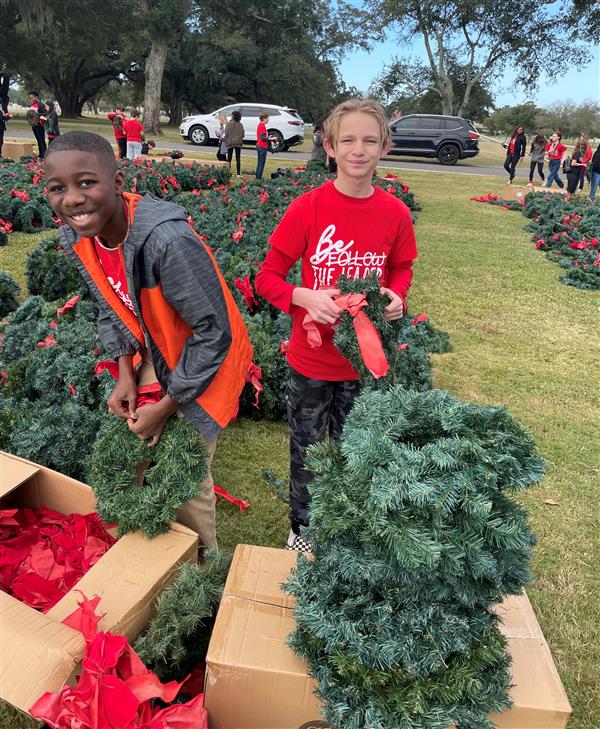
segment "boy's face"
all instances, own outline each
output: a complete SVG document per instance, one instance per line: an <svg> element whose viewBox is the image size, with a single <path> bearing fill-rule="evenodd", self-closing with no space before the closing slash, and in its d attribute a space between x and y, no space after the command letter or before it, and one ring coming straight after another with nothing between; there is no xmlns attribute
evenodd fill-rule
<svg viewBox="0 0 600 729"><path fill-rule="evenodd" d="M336 142L334 147L325 139L323 144L329 156L335 157L338 168L338 177L345 176L355 179L371 178L383 153L387 151L382 148L381 132L376 119L370 114L359 111L355 111L344 114L341 119Z"/></svg>
<svg viewBox="0 0 600 729"><path fill-rule="evenodd" d="M89 152L64 150L49 155L45 163L48 195L51 206L63 222L71 226L80 236L89 237L99 236L106 237L122 224L123 212L121 194L123 190L124 181L122 172L111 169L108 162Z"/></svg>

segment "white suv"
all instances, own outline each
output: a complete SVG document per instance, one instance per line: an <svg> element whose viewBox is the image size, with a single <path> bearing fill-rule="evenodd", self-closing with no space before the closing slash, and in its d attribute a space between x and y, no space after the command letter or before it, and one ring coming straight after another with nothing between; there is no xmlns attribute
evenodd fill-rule
<svg viewBox="0 0 600 729"><path fill-rule="evenodd" d="M217 142L216 132L219 125L217 119L219 115L223 115L229 120L233 111L239 111L241 115L241 121L245 130L244 143L256 143L256 131L259 121L259 114L263 111L269 114L268 134L273 138L272 147L274 152L286 151L289 147L304 143L304 122L296 110L286 107L267 104L249 103L239 103L223 107L207 115L195 115L186 117L181 121L180 130L181 136L196 145L205 145Z"/></svg>

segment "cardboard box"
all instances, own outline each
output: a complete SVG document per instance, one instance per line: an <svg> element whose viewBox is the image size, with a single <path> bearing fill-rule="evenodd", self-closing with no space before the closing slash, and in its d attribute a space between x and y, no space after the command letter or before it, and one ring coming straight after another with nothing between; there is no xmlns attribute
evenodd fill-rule
<svg viewBox="0 0 600 729"><path fill-rule="evenodd" d="M153 614L155 598L176 575L181 562L196 561L198 540L197 533L173 521L168 531L149 541L139 533L126 534L114 545L53 608L44 615L0 591L0 697L25 712L46 691L56 692L67 682L73 679L84 650L84 641L79 633L63 625L61 621L76 609L81 590L87 597L100 596L99 613L104 614L98 629L126 636L132 640L139 634ZM86 514L95 510L96 501L92 489L87 485L34 463L0 452L0 498L9 497L10 503L20 507L35 507L43 505L65 514L73 513Z"/></svg>
<svg viewBox="0 0 600 729"><path fill-rule="evenodd" d="M306 665L286 645L285 640L295 627L292 611L294 600L279 588L296 562L296 552L239 544L234 556L208 651L205 681L205 704L208 710L210 729L299 729L305 723L316 727L322 719L319 709L320 703L313 693L317 683L306 674ZM499 729L565 729L571 708L527 595L505 599L497 608L513 659L512 670L513 686L510 692L514 705L512 709L492 717Z"/></svg>
<svg viewBox="0 0 600 729"><path fill-rule="evenodd" d="M14 138L10 139L5 138L2 148L2 156L17 162L21 156L33 156L33 142L24 142L23 140Z"/></svg>

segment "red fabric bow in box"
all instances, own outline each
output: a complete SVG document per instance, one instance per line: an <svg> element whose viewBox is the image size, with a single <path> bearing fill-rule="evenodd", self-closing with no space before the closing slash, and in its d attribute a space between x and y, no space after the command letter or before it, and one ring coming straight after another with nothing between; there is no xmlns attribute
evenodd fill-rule
<svg viewBox="0 0 600 729"><path fill-rule="evenodd" d="M371 374L377 379L386 375L389 370L389 364L385 355L380 337L374 325L362 310L368 305L365 296L361 294L346 294L333 297L333 300L340 309L349 313L353 318L353 325L357 338L359 349L363 362ZM307 333L307 339L311 348L318 348L322 342L321 336L317 325L307 313L303 321L303 326Z"/></svg>
<svg viewBox="0 0 600 729"><path fill-rule="evenodd" d="M203 705L203 694L199 694L189 702L160 708L154 700L158 699L166 703L174 701L183 683L173 681L163 684L154 673L146 668L125 637L96 631L100 619L94 612L100 598L89 599L83 597L80 607L63 621L68 626L83 633L86 643L81 675L76 687L66 686L57 694L46 693L28 710L32 716L45 722L53 729L208 729L207 713Z"/></svg>
<svg viewBox="0 0 600 729"><path fill-rule="evenodd" d="M98 515L94 513L83 516L79 514L64 515L43 506L35 509L11 509L0 511L0 588L31 607L46 612L64 596L116 541L105 529Z"/></svg>

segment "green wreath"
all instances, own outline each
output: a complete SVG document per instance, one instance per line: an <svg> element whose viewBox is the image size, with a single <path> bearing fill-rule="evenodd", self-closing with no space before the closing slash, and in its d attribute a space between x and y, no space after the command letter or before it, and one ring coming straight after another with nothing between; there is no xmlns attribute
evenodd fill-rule
<svg viewBox="0 0 600 729"><path fill-rule="evenodd" d="M129 429L125 421L119 420L110 423L94 444L88 467L88 479L97 497L97 512L106 523L117 523L120 536L132 531L141 530L146 537L152 538L168 529L168 523L175 519L180 507L199 493L199 486L207 474L207 453L196 429L183 418L172 417L166 424L158 444L151 448ZM136 467L152 458L152 462L146 471L143 486L137 486Z"/></svg>

